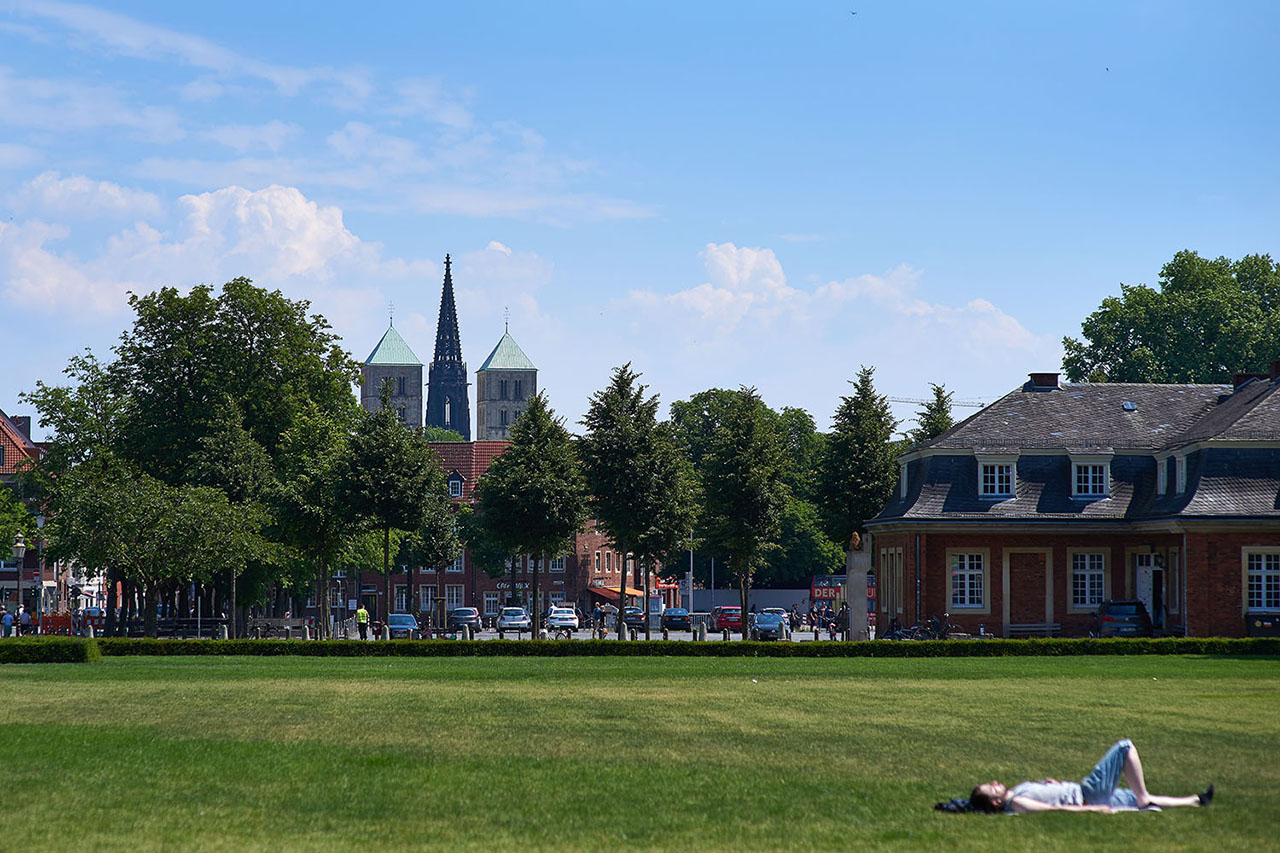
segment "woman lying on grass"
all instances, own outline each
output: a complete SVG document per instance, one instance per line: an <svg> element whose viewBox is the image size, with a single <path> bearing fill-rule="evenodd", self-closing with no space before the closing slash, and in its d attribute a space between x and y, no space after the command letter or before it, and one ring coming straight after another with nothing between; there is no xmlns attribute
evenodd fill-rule
<svg viewBox="0 0 1280 853"><path fill-rule="evenodd" d="M1110 813L1114 811L1160 807L1204 806L1211 802L1214 792L1212 783L1202 794L1179 797L1153 795L1147 791L1137 749L1128 738L1114 743L1081 784L1047 779L1039 782L1025 781L1010 790L996 780L981 784L973 789L969 800L971 809L989 812L1004 811L1019 814L1054 810ZM1130 788L1117 788L1122 772Z"/></svg>

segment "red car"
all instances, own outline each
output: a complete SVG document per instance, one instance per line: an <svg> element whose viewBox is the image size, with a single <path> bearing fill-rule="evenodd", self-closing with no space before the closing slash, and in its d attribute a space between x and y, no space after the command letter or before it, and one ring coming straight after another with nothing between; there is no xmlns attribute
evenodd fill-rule
<svg viewBox="0 0 1280 853"><path fill-rule="evenodd" d="M711 610L711 630L716 631L727 629L738 631L742 630L742 612L740 606L717 606Z"/></svg>

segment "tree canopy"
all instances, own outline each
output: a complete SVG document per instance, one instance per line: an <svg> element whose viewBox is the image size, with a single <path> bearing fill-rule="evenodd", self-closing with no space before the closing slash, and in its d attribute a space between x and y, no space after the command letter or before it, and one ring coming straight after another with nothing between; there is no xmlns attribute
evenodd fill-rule
<svg viewBox="0 0 1280 853"><path fill-rule="evenodd" d="M828 438L820 475L820 490L827 534L846 549L853 533L865 531L865 522L880 512L889 498L897 476L895 454L892 437L897 425L886 398L876 392L873 381L874 368L863 366L854 382L854 394L842 398L833 418L833 430Z"/></svg>
<svg viewBox="0 0 1280 853"><path fill-rule="evenodd" d="M1081 339L1064 337L1064 370L1072 381L1191 383L1229 383L1236 372L1264 372L1269 362L1280 358L1280 266L1267 255L1250 255L1236 261L1223 257L1211 260L1184 249L1161 268L1158 289L1143 285L1121 285L1121 296L1104 298L1099 308L1083 321Z"/></svg>

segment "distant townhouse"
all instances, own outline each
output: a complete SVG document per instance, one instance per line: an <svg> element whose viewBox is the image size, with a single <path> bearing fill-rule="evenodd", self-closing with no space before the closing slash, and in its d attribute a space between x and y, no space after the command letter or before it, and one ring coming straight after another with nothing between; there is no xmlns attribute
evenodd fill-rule
<svg viewBox="0 0 1280 853"><path fill-rule="evenodd" d="M899 482L891 500L867 528L873 534L878 586L878 623L918 623L947 611L953 624L999 636L1039 633L1086 634L1101 600L1120 598L1144 600L1160 633L1242 637L1280 609L1280 361L1265 375L1241 374L1232 385L1060 383L1057 373L1032 373L1028 383L899 459Z"/></svg>

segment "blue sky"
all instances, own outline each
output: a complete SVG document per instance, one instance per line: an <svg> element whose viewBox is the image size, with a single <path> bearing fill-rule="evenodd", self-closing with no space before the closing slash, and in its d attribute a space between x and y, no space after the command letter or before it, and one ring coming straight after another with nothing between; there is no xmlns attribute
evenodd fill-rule
<svg viewBox="0 0 1280 853"><path fill-rule="evenodd" d="M1275 251L1280 214L1279 6L1273 3L1116 2L1060 4L1005 2L400 4L140 3L100 6L0 0L0 289L9 346L0 409L21 413L17 393L58 377L68 358L88 345L104 355L130 321L126 292L224 281L239 274L313 303L360 359L375 345L394 302L396 325L423 360L431 359L444 253L453 253L464 354L474 371L501 335L504 312L558 412L575 423L613 366L630 361L667 403L710 387L757 386L771 405L806 407L823 428L860 364L874 365L881 393L922 398L939 381L963 399L991 399L1061 361L1061 339L1121 283L1155 282L1160 266L1182 247L1213 256Z"/></svg>

